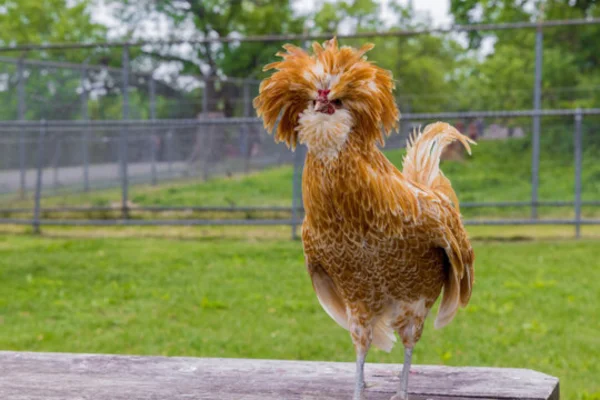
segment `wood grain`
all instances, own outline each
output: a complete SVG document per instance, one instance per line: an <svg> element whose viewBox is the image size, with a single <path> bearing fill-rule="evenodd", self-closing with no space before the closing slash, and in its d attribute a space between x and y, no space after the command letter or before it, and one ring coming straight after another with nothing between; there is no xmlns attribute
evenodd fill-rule
<svg viewBox="0 0 600 400"><path fill-rule="evenodd" d="M321 400L348 399L352 398L354 363L346 363L231 359L99 355L54 353L0 352L0 400L147 400L212 399L279 400L284 399ZM559 399L558 379L535 371L519 369L425 366L414 366L410 378L410 399L535 399ZM366 392L368 400L388 400L395 391L401 366L389 364L366 364L366 380L369 387Z"/></svg>

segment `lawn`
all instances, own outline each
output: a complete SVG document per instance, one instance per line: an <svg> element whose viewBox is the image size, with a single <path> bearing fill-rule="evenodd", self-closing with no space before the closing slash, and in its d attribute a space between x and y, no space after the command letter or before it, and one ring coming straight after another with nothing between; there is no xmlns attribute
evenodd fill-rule
<svg viewBox="0 0 600 400"><path fill-rule="evenodd" d="M321 311L304 268L300 243L261 235L242 238L206 237L201 240L162 238L82 237L74 230L53 231L52 236L35 237L21 234L0 235L0 349L45 351L178 355L192 356L354 361L350 337ZM597 316L600 302L600 263L598 259L598 242L559 240L521 241L482 241L475 241L477 280L471 304L446 328L436 331L429 320L425 333L415 352L415 362L421 364L476 365L529 368L559 376L564 399L600 399L600 320ZM372 350L368 362L402 362L402 350L398 347L390 354Z"/></svg>
<svg viewBox="0 0 600 400"><path fill-rule="evenodd" d="M129 197L134 205L145 206L291 206L292 192L292 168L288 166L273 168L247 175L238 175L227 178L215 178L208 181L188 181L164 183L154 187L149 185L137 185L130 189ZM531 159L529 139L525 138L505 141L482 141L473 148L473 155L459 161L446 161L442 163L442 169L450 179L462 202L530 201ZM574 197L574 175L573 158L570 152L561 148L555 151L545 149L541 156L539 199L544 200L571 201ZM60 205L99 206L119 205L120 189L109 189L89 193L69 194L44 199L42 206L48 207ZM589 147L583 156L583 200L600 200L600 165L597 161L596 147ZM528 208L481 208L475 209L463 208L465 218L494 217L527 218L530 212ZM570 217L574 216L572 208L545 208L540 209L540 217ZM385 153L396 165L401 166L403 150L390 150ZM600 207L583 207L584 217L600 217ZM256 218L265 214L244 213L233 215L213 215L212 217ZM82 217L95 218L119 217L119 213L93 213ZM188 214L184 217L207 218L207 213ZM147 213L132 212L133 217L148 217ZM4 197L5 201L11 201L14 205L14 199ZM31 208L31 202L21 204ZM267 217L281 217L281 215L267 215Z"/></svg>

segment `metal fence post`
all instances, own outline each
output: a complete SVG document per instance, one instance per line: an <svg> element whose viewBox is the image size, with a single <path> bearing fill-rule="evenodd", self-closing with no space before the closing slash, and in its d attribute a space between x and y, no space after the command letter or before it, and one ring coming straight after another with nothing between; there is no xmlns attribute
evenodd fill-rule
<svg viewBox="0 0 600 400"><path fill-rule="evenodd" d="M302 186L301 178L304 165L304 147L300 145L297 145L294 155L293 170L293 183L292 206L292 221L291 225L292 231L292 240L298 239L297 230L298 225L301 224L299 211L302 207L302 191L301 184Z"/></svg>
<svg viewBox="0 0 600 400"><path fill-rule="evenodd" d="M197 132L202 136L202 143L203 147L202 152L203 156L202 167L202 172L203 180L207 180L209 176L210 160L212 148L212 133L213 129L212 125L204 124L200 124ZM202 114L201 119L205 121L209 119L208 115L209 111L209 100L208 96L209 78L204 76L204 85L202 103Z"/></svg>
<svg viewBox="0 0 600 400"><path fill-rule="evenodd" d="M42 120L40 124L40 131L38 139L37 160L36 182L35 191L34 203L33 218L33 232L39 235L40 231L40 220L41 202L42 180L43 168L44 146L44 138L46 134L47 126L46 121Z"/></svg>
<svg viewBox="0 0 600 400"><path fill-rule="evenodd" d="M582 121L583 117L581 109L577 108L575 116L575 133L574 137L575 159L575 230L576 238L581 238L582 198L582 146L583 148L582 139Z"/></svg>
<svg viewBox="0 0 600 400"><path fill-rule="evenodd" d="M82 138L82 156L84 188L85 193L89 191L89 153L90 127L88 122L84 128ZM88 104L88 93L85 86L85 82L87 78L87 71L85 65L81 72L81 86L82 90L81 95L81 103L82 121L89 121Z"/></svg>
<svg viewBox="0 0 600 400"><path fill-rule="evenodd" d="M123 120L129 120L129 75L130 71L129 48L128 46L124 46L122 52L122 94L123 102L122 107Z"/></svg>
<svg viewBox="0 0 600 400"><path fill-rule="evenodd" d="M248 123L244 123L242 126L241 135L242 148L244 159L244 172L248 174L250 167L250 160L251 156L249 138L249 132L250 128ZM243 81L243 117L250 117L251 115L250 90L248 81Z"/></svg>
<svg viewBox="0 0 600 400"><path fill-rule="evenodd" d="M121 174L122 194L121 198L122 218L126 220L129 216L128 209L128 173L127 169L128 137L128 131L127 122L129 118L129 71L130 67L129 62L129 50L128 46L124 46L122 56L122 81L123 111L122 109L124 123L121 130L120 145L120 164Z"/></svg>
<svg viewBox="0 0 600 400"><path fill-rule="evenodd" d="M533 117L532 148L532 177L531 206L531 219L538 219L538 212L537 207L538 199L539 177L540 149L540 115L536 113ZM543 44L543 32L541 27L538 27L536 33L535 56L534 100L534 111L539 112L541 109L541 93Z"/></svg>
<svg viewBox="0 0 600 400"><path fill-rule="evenodd" d="M25 120L26 108L25 76L25 70L24 59L22 56L17 63L17 71L18 81L17 85L18 105L18 120L23 121ZM19 158L20 180L20 198L23 199L26 194L26 166L25 137L26 132L22 128L19 133Z"/></svg>
<svg viewBox="0 0 600 400"><path fill-rule="evenodd" d="M156 88L155 81L152 75L150 75L149 86L149 102L150 110L149 108L151 122L153 122L151 130L151 184L156 186L157 182L157 175L156 162L157 154L156 129L154 123L156 119Z"/></svg>

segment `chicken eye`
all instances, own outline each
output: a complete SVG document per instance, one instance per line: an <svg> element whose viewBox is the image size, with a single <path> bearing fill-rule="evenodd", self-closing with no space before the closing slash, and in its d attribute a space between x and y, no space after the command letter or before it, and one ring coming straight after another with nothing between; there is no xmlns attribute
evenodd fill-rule
<svg viewBox="0 0 600 400"><path fill-rule="evenodd" d="M333 101L332 99L332 103L336 108L340 108L342 105L342 100L340 99L334 99Z"/></svg>

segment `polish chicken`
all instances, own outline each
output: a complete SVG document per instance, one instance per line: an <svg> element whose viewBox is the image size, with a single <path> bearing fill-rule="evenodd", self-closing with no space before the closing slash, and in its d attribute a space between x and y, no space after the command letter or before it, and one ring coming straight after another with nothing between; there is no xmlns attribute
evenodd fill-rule
<svg viewBox="0 0 600 400"><path fill-rule="evenodd" d="M277 53L283 60L267 65L264 70L277 70L262 82L254 105L267 130L272 133L276 126L275 139L284 142L293 149L298 142L308 147L302 182L305 217L302 228L302 238L307 268L320 304L339 325L349 331L357 354L354 400L365 399L364 367L365 357L372 344L386 351L392 350L398 333L405 350L404 366L395 400L406 399L412 352L422 333L425 319L437 298L443 292L435 327L442 327L451 321L460 307L465 307L470 299L474 277L474 254L461 220L457 196L439 167L441 153L451 142L458 141L470 152L470 140L447 123L436 122L411 136L401 172L378 150L387 135L397 128L399 113L392 93L394 86L391 73L368 61L365 55L374 45L367 44L358 49L339 47L335 38L322 44L314 43L312 55L299 47L284 45L285 52Z"/></svg>

